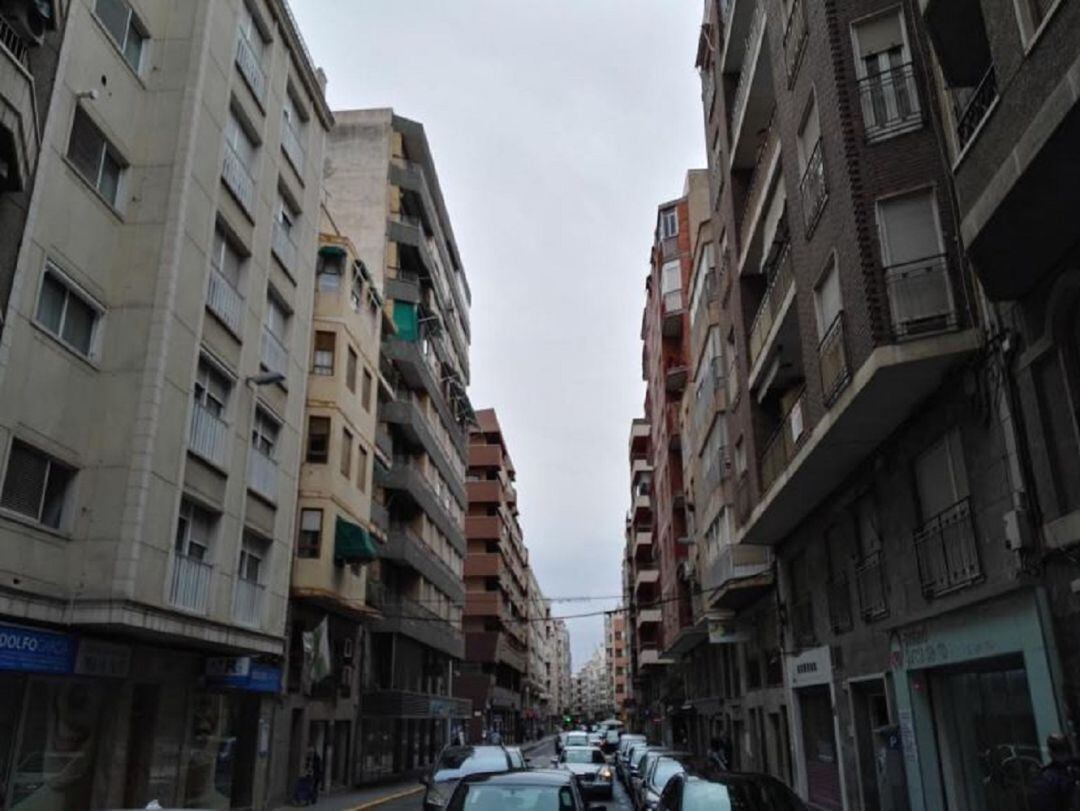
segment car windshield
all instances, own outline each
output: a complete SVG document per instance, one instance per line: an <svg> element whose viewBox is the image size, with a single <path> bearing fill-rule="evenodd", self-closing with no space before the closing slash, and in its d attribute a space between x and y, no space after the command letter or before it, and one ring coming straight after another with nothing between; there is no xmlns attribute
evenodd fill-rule
<svg viewBox="0 0 1080 811"><path fill-rule="evenodd" d="M683 771L682 765L677 761L671 759L661 758L654 769L652 780L652 786L658 791L662 790L671 777Z"/></svg>
<svg viewBox="0 0 1080 811"><path fill-rule="evenodd" d="M588 745L588 735L585 733L572 733L567 736L565 744L568 746L584 746Z"/></svg>
<svg viewBox="0 0 1080 811"><path fill-rule="evenodd" d="M495 773L508 771L510 767L506 753L501 748L488 748L476 749L472 747L455 747L444 751L437 765L433 779L437 781L455 780L470 774L483 773Z"/></svg>
<svg viewBox="0 0 1080 811"><path fill-rule="evenodd" d="M448 807L448 811L506 811L511 808L515 811L572 811L575 807L574 797L570 787L553 785L546 786L471 784L462 784L455 793Z"/></svg>
<svg viewBox="0 0 1080 811"><path fill-rule="evenodd" d="M603 754L596 749L584 747L576 747L565 750L565 755L564 762L571 763L584 763L603 764L605 761Z"/></svg>
<svg viewBox="0 0 1080 811"><path fill-rule="evenodd" d="M773 780L766 778L726 778L717 782L691 781L684 786L682 811L727 811L734 809L741 811L807 811L800 800Z"/></svg>

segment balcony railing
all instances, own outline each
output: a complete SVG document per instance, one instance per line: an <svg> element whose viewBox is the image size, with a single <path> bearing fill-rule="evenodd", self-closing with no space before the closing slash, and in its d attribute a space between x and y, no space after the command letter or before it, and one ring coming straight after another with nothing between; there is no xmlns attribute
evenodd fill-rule
<svg viewBox="0 0 1080 811"><path fill-rule="evenodd" d="M242 323L244 298L228 279L217 268L211 269L207 298L207 307L216 316L235 334L239 335Z"/></svg>
<svg viewBox="0 0 1080 811"><path fill-rule="evenodd" d="M227 143L223 162L222 177L226 186L248 214L253 214L255 189L254 182L245 165L232 147Z"/></svg>
<svg viewBox="0 0 1080 811"><path fill-rule="evenodd" d="M16 31L4 18L0 16L0 44L14 59L22 68L29 72L28 47L26 43Z"/></svg>
<svg viewBox="0 0 1080 811"><path fill-rule="evenodd" d="M996 76L992 63L981 80L961 108L957 110L957 132L959 149L963 150L975 133L990 110L998 95Z"/></svg>
<svg viewBox="0 0 1080 811"><path fill-rule="evenodd" d="M207 608L212 569L210 564L194 557L177 553L174 557L174 561L168 601L174 606L194 612L204 613Z"/></svg>
<svg viewBox="0 0 1080 811"><path fill-rule="evenodd" d="M789 618L794 642L797 647L804 648L816 645L817 637L815 629L812 597L809 593L796 599L790 604L789 613Z"/></svg>
<svg viewBox="0 0 1080 811"><path fill-rule="evenodd" d="M884 272L889 298L894 337L899 340L953 330L958 327L958 315L955 307L947 257L944 253L886 267Z"/></svg>
<svg viewBox="0 0 1080 811"><path fill-rule="evenodd" d="M877 140L908 129L921 123L922 117L912 63L907 63L858 80L866 137L870 140Z"/></svg>
<svg viewBox="0 0 1080 811"><path fill-rule="evenodd" d="M774 126L776 111L775 106L755 157L755 162L745 196L740 227L740 244L745 245L749 243L755 221L754 212L768 187L766 183L771 156L779 143L779 128Z"/></svg>
<svg viewBox="0 0 1080 811"><path fill-rule="evenodd" d="M291 229L284 226L280 220L276 220L273 225L271 246L274 253L287 271L291 274L296 273L298 251L291 234Z"/></svg>
<svg viewBox="0 0 1080 811"><path fill-rule="evenodd" d="M260 64L256 51L245 35L241 33L237 38L236 63L242 75L257 99L261 102L265 101L267 83L265 72Z"/></svg>
<svg viewBox="0 0 1080 811"><path fill-rule="evenodd" d="M782 423L770 439L761 458L762 495L766 493L787 467L794 455L804 434L804 417L803 410L806 392L802 392L782 419Z"/></svg>
<svg viewBox="0 0 1080 811"><path fill-rule="evenodd" d="M830 626L834 633L844 633L851 630L853 626L850 597L849 582L846 573L841 572L828 581L826 587Z"/></svg>
<svg viewBox="0 0 1080 811"><path fill-rule="evenodd" d="M253 447L249 449L248 474L248 487L254 492L271 502L276 502L278 497L278 466L275 460Z"/></svg>
<svg viewBox="0 0 1080 811"><path fill-rule="evenodd" d="M969 498L965 498L928 520L914 535L914 539L921 583L924 594L929 597L940 596L978 582L983 576Z"/></svg>
<svg viewBox="0 0 1080 811"><path fill-rule="evenodd" d="M812 233L826 201L828 194L823 158L822 139L819 138L810 155L800 183L800 193L804 217L804 224L807 235Z"/></svg>
<svg viewBox="0 0 1080 811"><path fill-rule="evenodd" d="M783 43L788 82L790 87L799 68L808 36L808 29L804 6L802 0L794 0L786 22Z"/></svg>
<svg viewBox="0 0 1080 811"><path fill-rule="evenodd" d="M281 340L268 328L264 326L260 351L260 363L267 371L278 372L284 375L287 374L288 364L288 352Z"/></svg>
<svg viewBox="0 0 1080 811"><path fill-rule="evenodd" d="M243 578L236 578L233 602L233 618L237 623L252 627L259 627L262 623L264 586L256 582Z"/></svg>
<svg viewBox="0 0 1080 811"><path fill-rule="evenodd" d="M281 145L286 156L300 175L303 176L306 153L301 135L291 123L283 118L281 134Z"/></svg>
<svg viewBox="0 0 1080 811"><path fill-rule="evenodd" d="M749 97L749 92L756 60L753 51L753 47L756 40L761 33L765 23L764 3L755 3L753 15L745 39L743 64L736 90L732 107L731 130L731 141L735 142L738 128L744 114Z"/></svg>
<svg viewBox="0 0 1080 811"><path fill-rule="evenodd" d="M860 613L864 620L871 621L885 616L889 613L887 597L884 560L882 552L878 550L867 554L855 566L856 584Z"/></svg>
<svg viewBox="0 0 1080 811"><path fill-rule="evenodd" d="M201 404L195 403L193 408L190 441L189 445L191 450L208 461L220 467L224 466L227 446L228 430L228 425Z"/></svg>
<svg viewBox="0 0 1080 811"><path fill-rule="evenodd" d="M819 361L823 400L829 406L850 379L850 372L846 354L846 343L843 310L837 314L832 324L827 330L819 345Z"/></svg>
<svg viewBox="0 0 1080 811"><path fill-rule="evenodd" d="M663 311L665 315L669 315L683 312L684 307L683 297L681 289L669 291L663 294Z"/></svg>
<svg viewBox="0 0 1080 811"><path fill-rule="evenodd" d="M749 341L750 367L754 367L766 344L769 334L789 291L793 288L795 281L794 270L789 242L783 246L777 265L776 273L770 281L757 312L751 325Z"/></svg>

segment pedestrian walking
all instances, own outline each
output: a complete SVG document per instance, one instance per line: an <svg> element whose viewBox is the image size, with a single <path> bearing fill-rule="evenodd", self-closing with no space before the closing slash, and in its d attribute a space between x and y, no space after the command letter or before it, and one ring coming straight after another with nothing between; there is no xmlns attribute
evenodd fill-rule
<svg viewBox="0 0 1080 811"><path fill-rule="evenodd" d="M1051 761L1042 768L1032 784L1031 811L1080 811L1080 762L1074 757L1068 738L1059 732L1049 735L1046 742Z"/></svg>
<svg viewBox="0 0 1080 811"><path fill-rule="evenodd" d="M323 780L323 761L315 747L313 746L309 748L308 765L308 770L311 780L310 800L309 804L315 804L318 799L319 793L321 789Z"/></svg>
<svg viewBox="0 0 1080 811"><path fill-rule="evenodd" d="M710 740L710 745L707 757L710 767L720 772L727 772L730 770L728 761L720 739L715 737Z"/></svg>

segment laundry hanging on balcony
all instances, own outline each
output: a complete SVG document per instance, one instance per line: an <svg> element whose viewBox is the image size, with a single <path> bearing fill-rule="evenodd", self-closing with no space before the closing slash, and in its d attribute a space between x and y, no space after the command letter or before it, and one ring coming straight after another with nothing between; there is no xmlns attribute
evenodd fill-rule
<svg viewBox="0 0 1080 811"><path fill-rule="evenodd" d="M365 564L374 560L377 556L377 549L368 530L339 516L336 520L335 533L335 547L334 556L335 562L347 564Z"/></svg>

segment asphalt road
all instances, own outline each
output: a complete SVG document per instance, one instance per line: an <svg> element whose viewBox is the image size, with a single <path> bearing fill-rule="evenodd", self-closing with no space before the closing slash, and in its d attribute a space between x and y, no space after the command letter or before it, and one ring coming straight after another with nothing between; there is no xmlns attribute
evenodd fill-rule
<svg viewBox="0 0 1080 811"><path fill-rule="evenodd" d="M591 805L601 805L609 811L634 811L627 793L617 779L614 790L615 794L613 801L603 801L598 798L591 798L586 801ZM422 811L422 793L403 799L379 805L377 811ZM549 768L551 759L555 754L553 741L549 741L542 746L526 754L535 768Z"/></svg>

